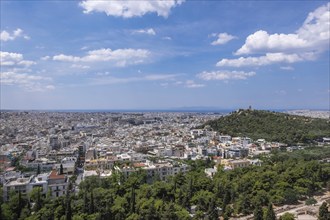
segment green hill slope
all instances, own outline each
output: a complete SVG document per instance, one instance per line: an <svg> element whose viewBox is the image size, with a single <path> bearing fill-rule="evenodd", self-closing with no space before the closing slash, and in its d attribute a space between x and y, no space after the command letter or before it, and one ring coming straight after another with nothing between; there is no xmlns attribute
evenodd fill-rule
<svg viewBox="0 0 330 220"><path fill-rule="evenodd" d="M256 110L239 110L227 116L219 118L219 119L207 122L203 127L207 125L211 126L215 130L221 133L233 136L246 136L255 140L261 138L265 139L268 141L275 141L290 144L303 142L304 143L308 143L319 138L326 137L330 137L330 125L329 120L322 119L318 119L275 112Z"/></svg>

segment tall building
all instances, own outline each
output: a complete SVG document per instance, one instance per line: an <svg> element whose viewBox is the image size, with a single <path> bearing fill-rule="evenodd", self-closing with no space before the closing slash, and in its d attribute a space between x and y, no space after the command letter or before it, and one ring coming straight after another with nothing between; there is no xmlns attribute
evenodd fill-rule
<svg viewBox="0 0 330 220"><path fill-rule="evenodd" d="M51 150L57 150L60 148L59 139L58 141L58 136L56 135L51 135L49 138L49 143Z"/></svg>

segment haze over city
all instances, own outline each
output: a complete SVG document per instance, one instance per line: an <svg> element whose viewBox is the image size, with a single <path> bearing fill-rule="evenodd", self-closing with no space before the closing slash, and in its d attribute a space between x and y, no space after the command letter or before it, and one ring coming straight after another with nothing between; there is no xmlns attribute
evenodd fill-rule
<svg viewBox="0 0 330 220"><path fill-rule="evenodd" d="M1 1L1 109L166 109L196 106L201 108L214 107L224 109L232 109L251 106L266 109L329 109L329 46L330 4L326 1L250 1L184 1L176 0L148 2L144 1L86 1Z"/></svg>

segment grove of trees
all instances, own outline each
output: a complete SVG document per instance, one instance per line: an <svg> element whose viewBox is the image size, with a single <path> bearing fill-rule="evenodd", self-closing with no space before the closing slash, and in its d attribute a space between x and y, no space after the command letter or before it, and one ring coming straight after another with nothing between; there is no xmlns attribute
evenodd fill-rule
<svg viewBox="0 0 330 220"><path fill-rule="evenodd" d="M256 140L261 138L266 140L289 144L300 143L310 143L321 138L330 136L330 121L325 119L321 119L299 116L275 112L256 110L240 110L229 115L209 122L199 128L203 128L208 125L216 131L233 136L246 136Z"/></svg>
<svg viewBox="0 0 330 220"><path fill-rule="evenodd" d="M117 220L124 219L156 219L218 219L220 214L226 219L235 216L240 216L254 213L255 219L263 219L272 220L276 216L272 207L287 204L295 204L302 200L306 200L330 185L330 164L308 158L291 156L291 155L275 155L264 160L263 166L253 166L245 168L240 168L230 171L223 171L221 165L212 180L204 172L204 168L214 166L213 162L207 161L190 161L192 170L185 174L180 173L170 178L166 181L155 181L151 184L146 183L147 178L146 173L142 170L131 175L126 179L118 173L114 173L111 177L105 178L91 177L80 183L79 192L73 192L74 188L71 183L66 196L53 199L48 195L42 196L37 188L28 195L12 193L9 201L5 203L1 202L1 219L13 220L18 219L36 220L43 219L61 219L65 220L96 219L113 219ZM290 219L289 214L280 219ZM192 218L190 213L193 209L195 214Z"/></svg>

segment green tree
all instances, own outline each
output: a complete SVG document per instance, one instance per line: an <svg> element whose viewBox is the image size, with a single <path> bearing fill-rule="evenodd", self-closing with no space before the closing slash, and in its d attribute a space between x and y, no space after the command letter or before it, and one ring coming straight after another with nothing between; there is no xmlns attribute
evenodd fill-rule
<svg viewBox="0 0 330 220"><path fill-rule="evenodd" d="M129 215L126 219L127 220L137 220L141 219L139 215L137 213L133 213Z"/></svg>
<svg viewBox="0 0 330 220"><path fill-rule="evenodd" d="M215 200L216 199L212 198L210 203L209 206L208 210L206 216L207 214L207 219L210 220L217 220L219 218L218 213L218 209L216 205Z"/></svg>
<svg viewBox="0 0 330 220"><path fill-rule="evenodd" d="M125 219L126 215L127 213L128 215L128 204L127 200L123 197L116 197L116 198L112 207L111 210L116 219L120 220L121 219Z"/></svg>
<svg viewBox="0 0 330 220"><path fill-rule="evenodd" d="M63 164L61 162L60 166L60 170L59 174L62 175L63 175L64 171L63 173Z"/></svg>
<svg viewBox="0 0 330 220"><path fill-rule="evenodd" d="M174 220L178 219L176 214L175 211L174 205L171 201L169 204L165 206L163 213L161 218L165 220L165 219L172 220L172 219Z"/></svg>
<svg viewBox="0 0 330 220"><path fill-rule="evenodd" d="M40 164L38 163L36 175L39 175L41 172Z"/></svg>
<svg viewBox="0 0 330 220"><path fill-rule="evenodd" d="M256 207L253 214L254 216L254 220L263 220L263 211L261 206L260 205L256 206Z"/></svg>
<svg viewBox="0 0 330 220"><path fill-rule="evenodd" d="M130 205L130 212L133 213L135 212L135 201L136 203L135 199L136 201L135 196L135 187L134 184L131 188L131 192Z"/></svg>
<svg viewBox="0 0 330 220"><path fill-rule="evenodd" d="M87 191L84 190L83 195L83 212L85 213L89 213L89 206L87 194Z"/></svg>
<svg viewBox="0 0 330 220"><path fill-rule="evenodd" d="M3 197L3 190L1 186L0 189L0 219L3 219L2 211Z"/></svg>
<svg viewBox="0 0 330 220"><path fill-rule="evenodd" d="M181 220L190 220L191 218L188 211L186 209L182 209L176 212L176 214L178 219Z"/></svg>
<svg viewBox="0 0 330 220"><path fill-rule="evenodd" d="M294 214L286 212L287 213L285 213L281 216L280 216L279 220L295 220Z"/></svg>
<svg viewBox="0 0 330 220"><path fill-rule="evenodd" d="M318 220L328 220L330 219L330 215L328 209L328 204L325 202L323 202L319 209L319 213Z"/></svg>
<svg viewBox="0 0 330 220"><path fill-rule="evenodd" d="M305 202L306 205L313 205L317 203L316 199L312 197L310 198L308 198Z"/></svg>
<svg viewBox="0 0 330 220"><path fill-rule="evenodd" d="M89 210L89 214L93 214L95 210L94 207L95 209L94 205L94 201L93 190L91 190L90 197Z"/></svg>
<svg viewBox="0 0 330 220"><path fill-rule="evenodd" d="M71 191L67 190L66 195L66 203L65 214L66 220L71 220L72 218L72 214L71 199L70 192Z"/></svg>
<svg viewBox="0 0 330 220"><path fill-rule="evenodd" d="M287 205L288 204L296 204L298 200L298 198L297 194L295 190L288 188L290 189L286 189L284 192L284 199Z"/></svg>
<svg viewBox="0 0 330 220"><path fill-rule="evenodd" d="M28 217L30 216L30 210L26 207L24 207L21 211L19 220L24 220Z"/></svg>
<svg viewBox="0 0 330 220"><path fill-rule="evenodd" d="M229 216L230 218L233 212L233 210L231 206L229 205L227 205L224 211L224 216L223 214L224 219L229 219Z"/></svg>
<svg viewBox="0 0 330 220"><path fill-rule="evenodd" d="M31 200L35 203L33 207L34 212L35 211L39 211L42 207L43 201L41 194L42 188L38 187L34 188L29 194L30 200Z"/></svg>
<svg viewBox="0 0 330 220"><path fill-rule="evenodd" d="M193 219L199 220L204 219L204 212L199 210L197 211L196 212ZM223 218L226 220L228 220L228 217L227 219Z"/></svg>
<svg viewBox="0 0 330 220"><path fill-rule="evenodd" d="M265 220L276 220L276 215L274 211L273 206L270 202L269 204L266 212Z"/></svg>

